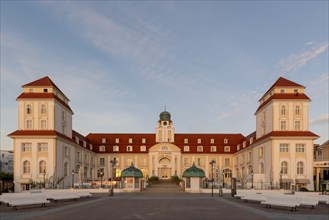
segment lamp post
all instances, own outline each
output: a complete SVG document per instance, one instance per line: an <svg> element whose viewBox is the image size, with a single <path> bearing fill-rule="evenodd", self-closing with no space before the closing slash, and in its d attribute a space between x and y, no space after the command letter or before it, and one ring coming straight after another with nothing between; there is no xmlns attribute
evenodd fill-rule
<svg viewBox="0 0 329 220"><path fill-rule="evenodd" d="M72 172L72 186L70 187L74 188L74 173L75 173L73 169Z"/></svg>
<svg viewBox="0 0 329 220"><path fill-rule="evenodd" d="M282 187L282 180L283 170L281 168L280 175L280 190Z"/></svg>
<svg viewBox="0 0 329 220"><path fill-rule="evenodd" d="M102 179L104 174L102 170L100 174L101 178L101 188L103 188L102 183Z"/></svg>
<svg viewBox="0 0 329 220"><path fill-rule="evenodd" d="M44 187L45 189L46 182L45 181L46 171L44 169L43 173L44 179Z"/></svg>
<svg viewBox="0 0 329 220"><path fill-rule="evenodd" d="M210 163L211 165L211 172L212 178L211 176L212 186L212 197L213 195L214 181L213 174L213 166L215 162L213 159Z"/></svg>
<svg viewBox="0 0 329 220"><path fill-rule="evenodd" d="M254 175L253 169L252 171L251 169L252 182L251 188L253 189Z"/></svg>

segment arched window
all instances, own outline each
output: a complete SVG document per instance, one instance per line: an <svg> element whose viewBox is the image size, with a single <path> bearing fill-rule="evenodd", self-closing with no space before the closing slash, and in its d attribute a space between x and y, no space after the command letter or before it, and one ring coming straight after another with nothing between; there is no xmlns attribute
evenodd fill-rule
<svg viewBox="0 0 329 220"><path fill-rule="evenodd" d="M285 161L284 160L281 164L281 168L282 174L288 174L288 163Z"/></svg>
<svg viewBox="0 0 329 220"><path fill-rule="evenodd" d="M99 149L100 152L105 152L105 146L100 146Z"/></svg>
<svg viewBox="0 0 329 220"><path fill-rule="evenodd" d="M304 174L304 163L300 161L300 162L297 163L297 174Z"/></svg>
<svg viewBox="0 0 329 220"><path fill-rule="evenodd" d="M39 173L42 174L46 172L46 162L43 160L39 162Z"/></svg>
<svg viewBox="0 0 329 220"><path fill-rule="evenodd" d="M287 106L283 105L281 107L281 115L285 115L286 113L286 107Z"/></svg>
<svg viewBox="0 0 329 220"><path fill-rule="evenodd" d="M30 162L28 161L24 161L23 164L23 173L25 174L29 174L30 172Z"/></svg>
<svg viewBox="0 0 329 220"><path fill-rule="evenodd" d="M41 114L46 114L46 107L43 103L43 105L41 105Z"/></svg>
<svg viewBox="0 0 329 220"><path fill-rule="evenodd" d="M203 146L197 146L197 152L203 152Z"/></svg>
<svg viewBox="0 0 329 220"><path fill-rule="evenodd" d="M118 152L119 150L119 146L113 146L113 152Z"/></svg>
<svg viewBox="0 0 329 220"><path fill-rule="evenodd" d="M224 152L230 152L230 146L225 146L224 148Z"/></svg>
<svg viewBox="0 0 329 220"><path fill-rule="evenodd" d="M64 164L64 176L67 176L68 174L68 164L66 161Z"/></svg>
<svg viewBox="0 0 329 220"><path fill-rule="evenodd" d="M216 146L211 146L211 150L210 148L211 152L216 152L217 150Z"/></svg>
<svg viewBox="0 0 329 220"><path fill-rule="evenodd" d="M300 106L298 104L295 109L295 113L296 115L300 115Z"/></svg>
<svg viewBox="0 0 329 220"><path fill-rule="evenodd" d="M133 151L133 147L131 146L127 146L127 152L132 152Z"/></svg>
<svg viewBox="0 0 329 220"><path fill-rule="evenodd" d="M260 174L264 174L264 163L262 161L260 164Z"/></svg>
<svg viewBox="0 0 329 220"><path fill-rule="evenodd" d="M26 109L26 113L29 114L33 113L32 112L32 106L29 104L28 104Z"/></svg>
<svg viewBox="0 0 329 220"><path fill-rule="evenodd" d="M189 152L190 151L190 147L188 146L184 146L184 152Z"/></svg>

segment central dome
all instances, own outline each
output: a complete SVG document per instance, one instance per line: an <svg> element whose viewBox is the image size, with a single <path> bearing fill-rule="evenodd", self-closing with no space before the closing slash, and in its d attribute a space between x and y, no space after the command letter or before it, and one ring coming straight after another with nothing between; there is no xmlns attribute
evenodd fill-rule
<svg viewBox="0 0 329 220"><path fill-rule="evenodd" d="M171 114L169 112L165 111L164 111L160 113L159 118L160 116L160 121L171 121Z"/></svg>

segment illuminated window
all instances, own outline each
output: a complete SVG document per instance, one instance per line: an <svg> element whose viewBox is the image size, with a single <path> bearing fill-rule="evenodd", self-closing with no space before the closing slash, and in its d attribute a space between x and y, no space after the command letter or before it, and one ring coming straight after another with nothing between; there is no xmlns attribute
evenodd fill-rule
<svg viewBox="0 0 329 220"><path fill-rule="evenodd" d="M189 152L190 151L190 147L188 146L184 146L184 152Z"/></svg>

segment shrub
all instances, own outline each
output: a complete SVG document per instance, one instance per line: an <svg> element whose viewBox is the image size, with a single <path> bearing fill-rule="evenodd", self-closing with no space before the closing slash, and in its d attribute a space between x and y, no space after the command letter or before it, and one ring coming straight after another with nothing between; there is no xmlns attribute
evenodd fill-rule
<svg viewBox="0 0 329 220"><path fill-rule="evenodd" d="M153 183L157 182L159 179L157 176L151 176L148 180L148 182Z"/></svg>
<svg viewBox="0 0 329 220"><path fill-rule="evenodd" d="M307 188L303 187L299 189L301 190L300 191L304 192L308 192L309 190Z"/></svg>
<svg viewBox="0 0 329 220"><path fill-rule="evenodd" d="M171 179L172 182L175 183L179 183L183 180L181 179L177 176L172 176Z"/></svg>

